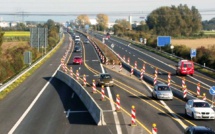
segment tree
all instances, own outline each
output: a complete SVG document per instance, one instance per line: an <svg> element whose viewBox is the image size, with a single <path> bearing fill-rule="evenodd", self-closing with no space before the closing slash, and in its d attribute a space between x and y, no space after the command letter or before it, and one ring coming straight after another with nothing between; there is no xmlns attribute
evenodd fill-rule
<svg viewBox="0 0 215 134"><path fill-rule="evenodd" d="M109 17L107 15L103 14L97 14L97 18L96 18L98 25L97 23L98 29L99 30L101 30L102 31L108 28Z"/></svg>
<svg viewBox="0 0 215 134"><path fill-rule="evenodd" d="M116 23L122 27L123 28L127 30L130 30L131 29L131 25L130 22L125 19L118 19L114 22Z"/></svg>
<svg viewBox="0 0 215 134"><path fill-rule="evenodd" d="M151 30L155 33L153 34L162 35L181 36L189 36L198 32L201 30L201 16L198 11L195 7L192 7L190 10L187 5L183 5L181 4L177 7L174 6L170 7L161 7L153 11L147 16L147 20L146 22L150 30Z"/></svg>
<svg viewBox="0 0 215 134"><path fill-rule="evenodd" d="M88 16L84 14L80 15L79 15L76 20L79 26L81 26L83 28L86 24L90 25L90 20Z"/></svg>
<svg viewBox="0 0 215 134"><path fill-rule="evenodd" d="M0 56L2 52L2 46L1 48L3 41L4 31L3 33L0 27Z"/></svg>

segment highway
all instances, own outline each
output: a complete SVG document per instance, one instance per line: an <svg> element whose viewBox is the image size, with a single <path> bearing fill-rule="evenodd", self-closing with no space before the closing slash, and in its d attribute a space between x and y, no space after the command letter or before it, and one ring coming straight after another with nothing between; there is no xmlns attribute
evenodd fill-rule
<svg viewBox="0 0 215 134"><path fill-rule="evenodd" d="M182 80L183 76L176 76L175 73L175 69L174 65L178 64L158 55L137 47L133 45L128 46L129 42L124 41L113 37L110 38L112 39L106 41L105 43L111 48L111 44L115 44L113 50L117 53L122 57L125 56L127 61L128 56L130 59L130 63L133 67L134 66L134 62L137 61L138 69L141 69L144 63L145 63L146 67L146 73L147 75L151 75L152 78L156 69L154 68L158 68L158 80L167 83L167 76L168 72L171 72L171 80L172 78L171 85L172 87L181 90L181 88ZM213 120L194 120L189 117L185 116L184 113L185 112L184 108L186 101L182 96L176 96L173 101L165 101L166 104L176 113L178 117L185 121L186 125L205 125L210 127L214 129L215 127L214 128L215 121ZM201 84L201 94L206 93L208 102L211 103L211 96L209 93L209 89L214 83L214 79L197 72L195 72L194 76L189 76L185 77L186 79L186 84L190 95L196 96L196 92L197 84L199 81ZM102 41L103 36L96 34L96 38L98 38Z"/></svg>
<svg viewBox="0 0 215 134"><path fill-rule="evenodd" d="M118 66L114 69L110 66L102 65L92 44L81 44L82 48L82 53L73 52L74 45L70 39L70 35L66 34L66 36L63 44L57 52L49 59L33 74L24 82L6 97L4 100L0 101L0 117L1 121L0 126L0 133L41 133L78 133L82 134L87 133L91 134L98 133L113 133L134 134L138 133L142 134L151 133L152 124L156 122L159 133L172 133L181 134L188 125L206 125L214 129L215 120L194 120L184 115L184 106L186 101L181 97L174 97L174 101L162 101L156 100L151 97L151 90L152 86L134 76L130 76L128 72L124 70L121 72L118 71ZM138 69L142 67L144 60L146 65L146 74L153 75L155 67L158 67L159 73L159 81L167 81L167 72L172 72L172 86L176 88L181 87L181 78L174 75L174 70L171 65L175 65L175 63L154 54L131 45L132 46L127 46L128 42L116 39L111 39L105 43L110 46L113 42L115 44L114 51L122 56L129 57L132 65L136 59L138 65ZM96 126L91 116L82 102L72 89L62 82L54 77L55 72L59 69L60 61L68 47L69 44L72 44L72 49L69 53L68 61L66 61L68 68L72 67L74 73L79 72L81 79L78 81L83 84L82 78L85 73L88 85L86 89L102 109L104 113L104 118L106 125L102 126ZM97 79L98 73L107 72L111 74L114 79L115 84L114 87L106 87L105 89L106 101L101 101L101 95L99 92L102 88L97 86L97 93L92 93L92 81ZM197 80L202 82L202 90L208 93L207 85L213 85L213 79L210 78L199 73L195 73L194 77L186 77L186 83L191 93L195 95L196 84ZM136 122L137 126L131 126L131 107L135 105L136 113ZM82 65L72 65L73 56L83 56L84 62ZM120 95L121 108L120 112L116 112L115 102L117 93ZM85 40L85 36L81 36L82 40ZM102 36L97 35L100 39L101 41ZM35 97L38 99L34 102ZM28 109L31 104L32 108ZM76 79L76 75L72 76Z"/></svg>

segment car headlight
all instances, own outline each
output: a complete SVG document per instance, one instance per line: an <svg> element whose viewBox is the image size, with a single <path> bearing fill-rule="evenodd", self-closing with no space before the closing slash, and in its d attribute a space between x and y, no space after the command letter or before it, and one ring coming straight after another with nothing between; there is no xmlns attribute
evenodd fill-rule
<svg viewBox="0 0 215 134"><path fill-rule="evenodd" d="M113 83L113 81L110 81L110 83Z"/></svg>
<svg viewBox="0 0 215 134"><path fill-rule="evenodd" d="M194 113L199 114L201 114L201 112L194 111Z"/></svg>

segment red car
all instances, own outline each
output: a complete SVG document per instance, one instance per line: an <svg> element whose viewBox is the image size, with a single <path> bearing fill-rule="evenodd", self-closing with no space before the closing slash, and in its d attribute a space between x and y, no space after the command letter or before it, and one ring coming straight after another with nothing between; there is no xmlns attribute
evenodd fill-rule
<svg viewBox="0 0 215 134"><path fill-rule="evenodd" d="M176 74L179 75L191 75L191 77L194 73L194 63L192 61L186 60L181 60L181 62L180 60L176 66Z"/></svg>
<svg viewBox="0 0 215 134"><path fill-rule="evenodd" d="M81 66L82 62L82 57L78 56L75 56L73 59L73 64L80 64Z"/></svg>

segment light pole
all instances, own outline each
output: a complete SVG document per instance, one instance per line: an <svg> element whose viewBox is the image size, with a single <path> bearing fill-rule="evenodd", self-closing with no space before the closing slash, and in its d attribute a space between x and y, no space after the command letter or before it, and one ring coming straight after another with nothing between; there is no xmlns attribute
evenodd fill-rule
<svg viewBox="0 0 215 134"><path fill-rule="evenodd" d="M173 52L174 46L172 45L170 46L172 55L173 55Z"/></svg>
<svg viewBox="0 0 215 134"><path fill-rule="evenodd" d="M42 58L44 54L43 52L44 46L42 46Z"/></svg>

